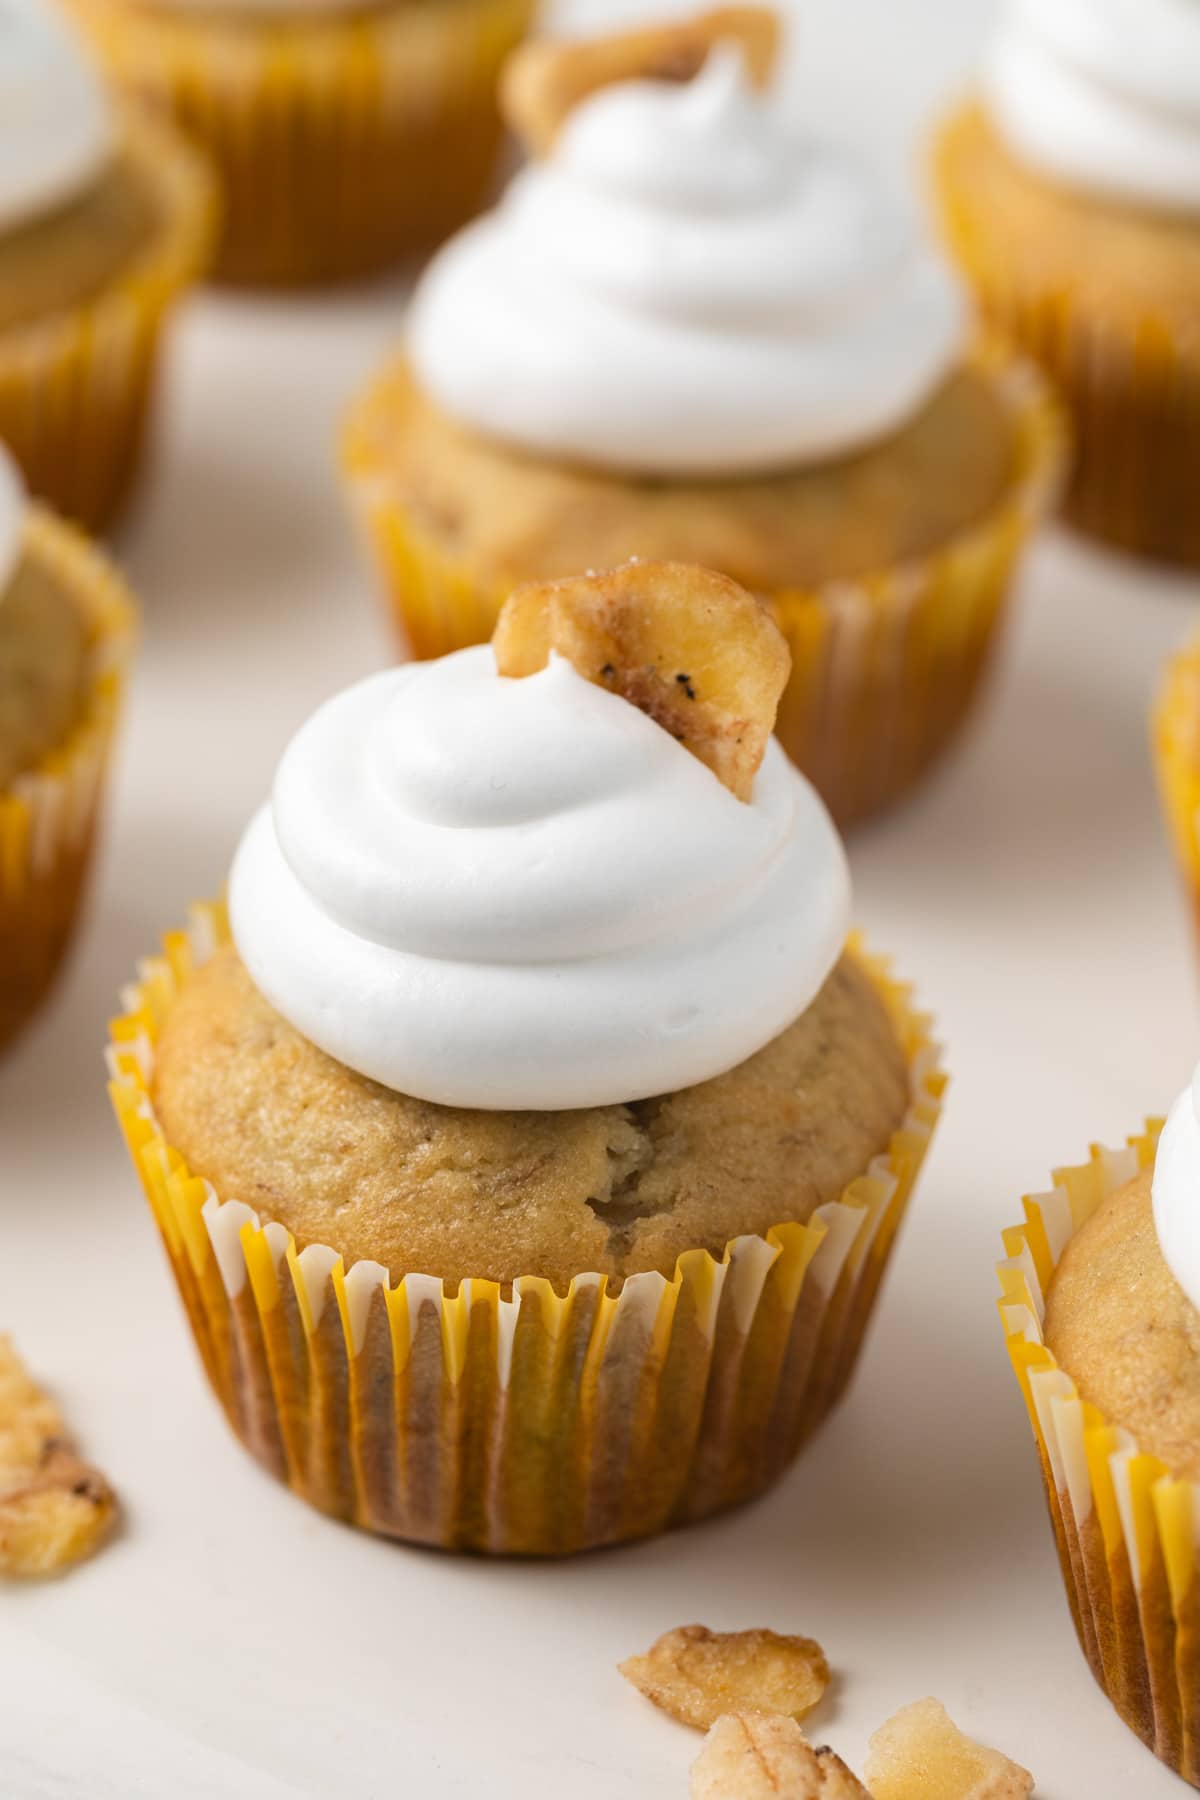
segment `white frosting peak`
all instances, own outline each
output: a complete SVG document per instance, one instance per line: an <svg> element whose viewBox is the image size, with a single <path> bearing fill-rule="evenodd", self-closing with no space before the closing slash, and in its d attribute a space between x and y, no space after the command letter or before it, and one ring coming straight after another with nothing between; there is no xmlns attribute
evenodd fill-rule
<svg viewBox="0 0 1200 1800"><path fill-rule="evenodd" d="M0 443L0 605L20 559L27 504L27 495L20 472L7 450Z"/></svg>
<svg viewBox="0 0 1200 1800"><path fill-rule="evenodd" d="M987 100L997 124L1018 155L1049 177L1097 194L1173 211L1200 213L1200 4L1195 0L1011 0L986 75Z"/></svg>
<svg viewBox="0 0 1200 1800"><path fill-rule="evenodd" d="M439 404L472 427L529 450L632 472L734 474L827 459L889 433L915 412L948 370L964 334L960 293L940 261L917 243L901 210L852 158L792 139L769 100L750 86L738 50L722 46L691 84L634 81L603 88L567 119L549 159L518 174L497 210L465 230L436 257L416 292L410 322L410 352L418 377Z"/></svg>
<svg viewBox="0 0 1200 1800"><path fill-rule="evenodd" d="M251 823L235 858L229 894L234 939L254 981L286 1018L332 1056L393 1089L430 1101L473 1108L550 1110L623 1102L698 1083L731 1068L774 1038L811 1003L842 949L848 925L849 881L842 847L820 800L772 741L749 803L738 801L711 772L650 719L555 656L543 672L520 680L501 678L487 644L431 663L403 666L362 682L324 705L289 745L270 802Z"/></svg>
<svg viewBox="0 0 1200 1800"><path fill-rule="evenodd" d="M44 0L0 0L0 232L18 226L70 200L100 174L112 150L113 126L103 87L55 6Z"/></svg>
<svg viewBox="0 0 1200 1800"><path fill-rule="evenodd" d="M1189 1086L1175 1101L1159 1141L1153 1177L1152 1198L1156 1231L1164 1259L1193 1305L1200 1308L1200 1067Z"/></svg>

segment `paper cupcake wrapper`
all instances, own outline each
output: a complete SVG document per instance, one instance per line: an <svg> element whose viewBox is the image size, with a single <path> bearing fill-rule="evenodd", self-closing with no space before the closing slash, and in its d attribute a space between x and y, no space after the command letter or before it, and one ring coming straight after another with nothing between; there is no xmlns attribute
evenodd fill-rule
<svg viewBox="0 0 1200 1800"><path fill-rule="evenodd" d="M206 168L176 136L133 116L125 123L126 144L157 200L161 225L148 246L90 302L29 325L0 330L0 436L21 466L30 491L90 530L110 525L126 498L139 464L162 332L171 307L205 268L217 221L215 191Z"/></svg>
<svg viewBox="0 0 1200 1800"><path fill-rule="evenodd" d="M344 279L372 272L438 240L484 204L502 130L494 94L500 66L529 23L534 0L437 0L437 4L392 3L351 12L266 19L235 11L196 13L120 0L70 0L117 82L170 116L204 149L221 177L225 199L224 231L217 257L218 277L236 283L292 285Z"/></svg>
<svg viewBox="0 0 1200 1800"><path fill-rule="evenodd" d="M444 1548L556 1555L633 1538L704 1517L755 1495L778 1476L842 1392L852 1372L881 1278L938 1116L944 1081L928 1022L878 960L862 956L902 1036L911 1071L911 1108L884 1155L807 1223L731 1241L719 1261L700 1249L681 1256L673 1277L638 1274L610 1293L605 1277L583 1273L560 1295L546 1280L527 1275L509 1285L412 1273L391 1286L386 1269L369 1261L346 1267L333 1248L313 1244L299 1252L287 1231L193 1176L156 1124L149 1094L155 1041L183 980L229 936L223 908L207 904L146 963L113 1030L110 1051L112 1100L170 1260L208 1375L236 1435L265 1467L318 1509L376 1532Z"/></svg>
<svg viewBox="0 0 1200 1800"><path fill-rule="evenodd" d="M951 116L935 145L934 173L946 237L991 327L1036 359L1053 381L1074 419L1077 453L1065 501L1066 516L1079 530L1129 551L1189 566L1200 565L1200 378L1200 339L1193 320L1183 328L1149 303L1134 320L1116 312L1105 286L1089 282L1085 266L1064 283L1059 264L1041 277L1027 240L1018 247L966 177L958 153L959 135L978 128L979 108L972 105Z"/></svg>
<svg viewBox="0 0 1200 1800"><path fill-rule="evenodd" d="M134 607L122 582L108 561L75 530L36 508L27 521L24 550L76 598L88 621L91 651L89 684L78 721L67 738L0 793L0 1050L30 1017L52 983L68 946L84 887L104 784L104 778L134 639Z"/></svg>
<svg viewBox="0 0 1200 1800"><path fill-rule="evenodd" d="M1109 1195L1152 1165L1163 1120L1153 1120L1119 1152L1093 1148L1088 1163L1055 1171L1053 1190L1024 1200L1025 1223L1005 1233L1006 1260L1000 1265L1000 1311L1012 1363L1023 1392L1034 1432L1072 1618L1092 1672L1120 1715L1155 1754L1193 1784L1200 1787L1200 1485L1172 1477L1162 1462L1140 1451L1134 1437L1084 1401L1043 1340L1044 1302L1054 1270L1068 1242Z"/></svg>
<svg viewBox="0 0 1200 1800"><path fill-rule="evenodd" d="M1061 413L1033 366L987 342L973 351L972 363L988 377L1011 423L1015 451L1009 485L997 508L928 557L808 591L780 590L767 595L790 646L793 668L777 721L777 735L843 826L893 804L941 757L969 715L998 642L1015 564L1032 531L1057 502L1066 462L1066 433ZM447 551L397 495L385 458L397 367L393 365L374 380L351 415L344 438L342 467L400 639L420 659L489 639L504 597L526 577L516 569L505 579L483 576Z"/></svg>
<svg viewBox="0 0 1200 1800"><path fill-rule="evenodd" d="M1200 942L1200 638L1167 664L1155 703L1152 725L1153 746L1161 800L1168 833L1192 911L1197 937Z"/></svg>

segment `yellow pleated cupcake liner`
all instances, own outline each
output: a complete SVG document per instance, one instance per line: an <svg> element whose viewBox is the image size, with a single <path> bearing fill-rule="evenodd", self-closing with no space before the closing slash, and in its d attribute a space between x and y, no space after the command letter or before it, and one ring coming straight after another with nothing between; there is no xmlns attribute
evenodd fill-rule
<svg viewBox="0 0 1200 1800"><path fill-rule="evenodd" d="M77 721L68 736L34 767L0 790L0 1048L4 1047L31 1016L53 982L70 941L84 887L104 786L104 779L135 635L135 609L122 580L103 555L72 527L35 508L26 523L23 554L41 566L76 601L87 621L90 644L89 683Z"/></svg>
<svg viewBox="0 0 1200 1800"><path fill-rule="evenodd" d="M1200 938L1200 637L1167 663L1155 702L1152 724L1153 745L1161 802L1170 840L1197 931Z"/></svg>
<svg viewBox="0 0 1200 1800"><path fill-rule="evenodd" d="M173 305L205 269L215 233L216 195L209 172L185 143L152 123L130 115L124 126L124 144L153 198L160 223L147 246L90 301L30 324L0 329L0 437L19 463L31 492L89 530L103 529L119 514L140 464L163 329Z"/></svg>
<svg viewBox="0 0 1200 1800"><path fill-rule="evenodd" d="M205 150L222 180L226 207L216 273L229 282L288 286L346 279L375 271L436 242L479 208L486 198L501 136L495 92L500 66L529 23L534 0L399 0L354 11L269 17L240 10L193 12L123 0L69 0L117 82L173 118Z"/></svg>
<svg viewBox="0 0 1200 1800"><path fill-rule="evenodd" d="M767 595L791 649L793 668L775 729L791 758L810 777L842 826L888 807L909 790L947 749L972 709L997 644L1017 560L1032 533L1057 502L1067 463L1067 435L1062 413L1034 367L991 340L974 348L971 363L989 379L1011 425L1014 464L999 505L931 555L869 576ZM402 362L393 362L373 380L348 419L342 447L343 472L402 644L419 658L433 657L489 638L505 595L525 578L519 569L501 579L480 573L452 552L407 508L388 467L386 446L398 386L408 379Z"/></svg>
<svg viewBox="0 0 1200 1800"><path fill-rule="evenodd" d="M561 1554L631 1539L704 1517L756 1495L779 1475L835 1402L851 1375L887 1261L938 1117L945 1080L927 1020L881 962L857 948L896 1024L910 1065L911 1107L884 1155L810 1220L731 1241L719 1261L701 1249L680 1256L673 1278L637 1274L611 1293L604 1277L583 1272L562 1295L542 1278L451 1283L415 1272L391 1286L386 1269L369 1261L346 1267L334 1249L314 1244L299 1252L287 1230L194 1176L157 1127L150 1095L156 1038L188 973L229 939L223 907L203 904L145 965L113 1030L109 1052L114 1106L172 1266L211 1383L237 1436L266 1468L317 1509L383 1534L435 1546L500 1553Z"/></svg>
<svg viewBox="0 0 1200 1800"><path fill-rule="evenodd" d="M1080 267L1068 284L1057 268L1040 273L1026 240L1018 247L971 182L958 149L963 136L977 131L982 109L972 103L950 117L935 145L934 174L944 229L951 251L966 274L988 324L1036 360L1055 384L1074 420L1077 453L1065 500L1065 515L1079 530L1127 551L1200 568L1200 393L1200 331L1173 321L1149 302L1134 321L1116 310L1107 289Z"/></svg>
<svg viewBox="0 0 1200 1800"><path fill-rule="evenodd" d="M1088 1163L1055 1171L1052 1191L1025 1199L1025 1223L1005 1233L1006 1260L1000 1265L1000 1310L1010 1355L1033 1425L1067 1595L1078 1637L1093 1673L1119 1714L1155 1754L1195 1786L1200 1780L1200 1484L1174 1478L1159 1460L1140 1451L1134 1437L1084 1401L1043 1340L1045 1296L1065 1246L1110 1194L1153 1165L1162 1119L1155 1119L1121 1151L1093 1148Z"/></svg>

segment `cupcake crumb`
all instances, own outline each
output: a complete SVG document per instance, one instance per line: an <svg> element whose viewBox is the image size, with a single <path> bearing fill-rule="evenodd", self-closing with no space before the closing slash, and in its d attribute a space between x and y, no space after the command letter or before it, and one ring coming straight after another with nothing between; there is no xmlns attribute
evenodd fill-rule
<svg viewBox="0 0 1200 1800"><path fill-rule="evenodd" d="M668 1630L646 1653L620 1663L620 1671L648 1700L680 1722L706 1731L723 1715L741 1710L782 1715L791 1720L801 1719L819 1703L829 1683L829 1668L821 1646L812 1639L761 1629L716 1634L700 1624Z"/></svg>
<svg viewBox="0 0 1200 1800"><path fill-rule="evenodd" d="M9 1337L0 1334L0 1574L19 1578L53 1575L87 1558L111 1532L117 1513L116 1497L104 1475L78 1458L58 1407L30 1377Z"/></svg>

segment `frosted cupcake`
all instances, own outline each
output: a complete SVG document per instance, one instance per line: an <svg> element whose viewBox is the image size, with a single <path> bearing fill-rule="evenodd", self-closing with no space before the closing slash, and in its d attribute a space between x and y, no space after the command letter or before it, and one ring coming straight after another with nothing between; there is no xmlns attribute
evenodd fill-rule
<svg viewBox="0 0 1200 1800"><path fill-rule="evenodd" d="M125 498L140 460L151 388L167 316L206 262L213 228L213 193L205 169L172 132L114 112L93 72L54 11L37 0L0 0L0 434L21 465L33 492L93 529L110 523Z"/></svg>
<svg viewBox="0 0 1200 1800"><path fill-rule="evenodd" d="M103 794L106 765L133 634L133 608L113 569L75 531L28 503L17 469L0 448L0 1048L4 1048L41 1003L62 963L78 914Z"/></svg>
<svg viewBox="0 0 1200 1800"><path fill-rule="evenodd" d="M935 1119L942 1087L924 1018L848 933L846 860L823 806L768 733L787 672L787 650L761 604L721 577L677 566L639 565L515 594L491 644L380 674L331 701L295 737L233 863L228 910L205 906L147 970L112 1044L114 1102L173 1264L208 1372L235 1431L262 1463L320 1509L405 1540L499 1552L560 1553L643 1535L748 1499L776 1479L846 1386Z"/></svg>
<svg viewBox="0 0 1200 1800"><path fill-rule="evenodd" d="M405 641L421 657L485 638L511 586L637 555L687 559L721 569L769 601L793 655L793 679L780 709L779 737L842 821L887 804L938 757L969 711L994 643L1016 555L1054 490L1063 452L1055 415L1033 374L993 347L974 347L957 285L869 173L850 157L793 136L750 74L762 66L762 12L749 9L690 25L578 46L529 45L509 67L506 90L514 121L544 154L516 178L500 207L444 248L417 289L404 351L372 381L347 424L344 467Z"/></svg>
<svg viewBox="0 0 1200 1800"><path fill-rule="evenodd" d="M1154 1121L1121 1152L1094 1150L1088 1165L1056 1171L1054 1190L1026 1201L1026 1224L1008 1234L1001 1307L1011 1355L1033 1420L1073 1620L1093 1673L1122 1717L1153 1751L1194 1786L1200 1786L1200 1605L1195 1578L1196 1523L1200 1510L1200 1093L1200 1071L1165 1122Z"/></svg>
<svg viewBox="0 0 1200 1800"><path fill-rule="evenodd" d="M523 34L534 0L68 0L119 84L176 120L205 151L221 176L226 205L217 274L230 282L288 285L336 281L371 273L436 242L485 203L501 135L494 91L501 60Z"/></svg>
<svg viewBox="0 0 1200 1800"><path fill-rule="evenodd" d="M936 147L936 174L948 238L991 321L1046 365L1075 414L1079 451L1068 514L1080 528L1128 549L1190 565L1200 561L1200 235L1200 9L1190 0L1011 0L977 96L948 119Z"/></svg>

